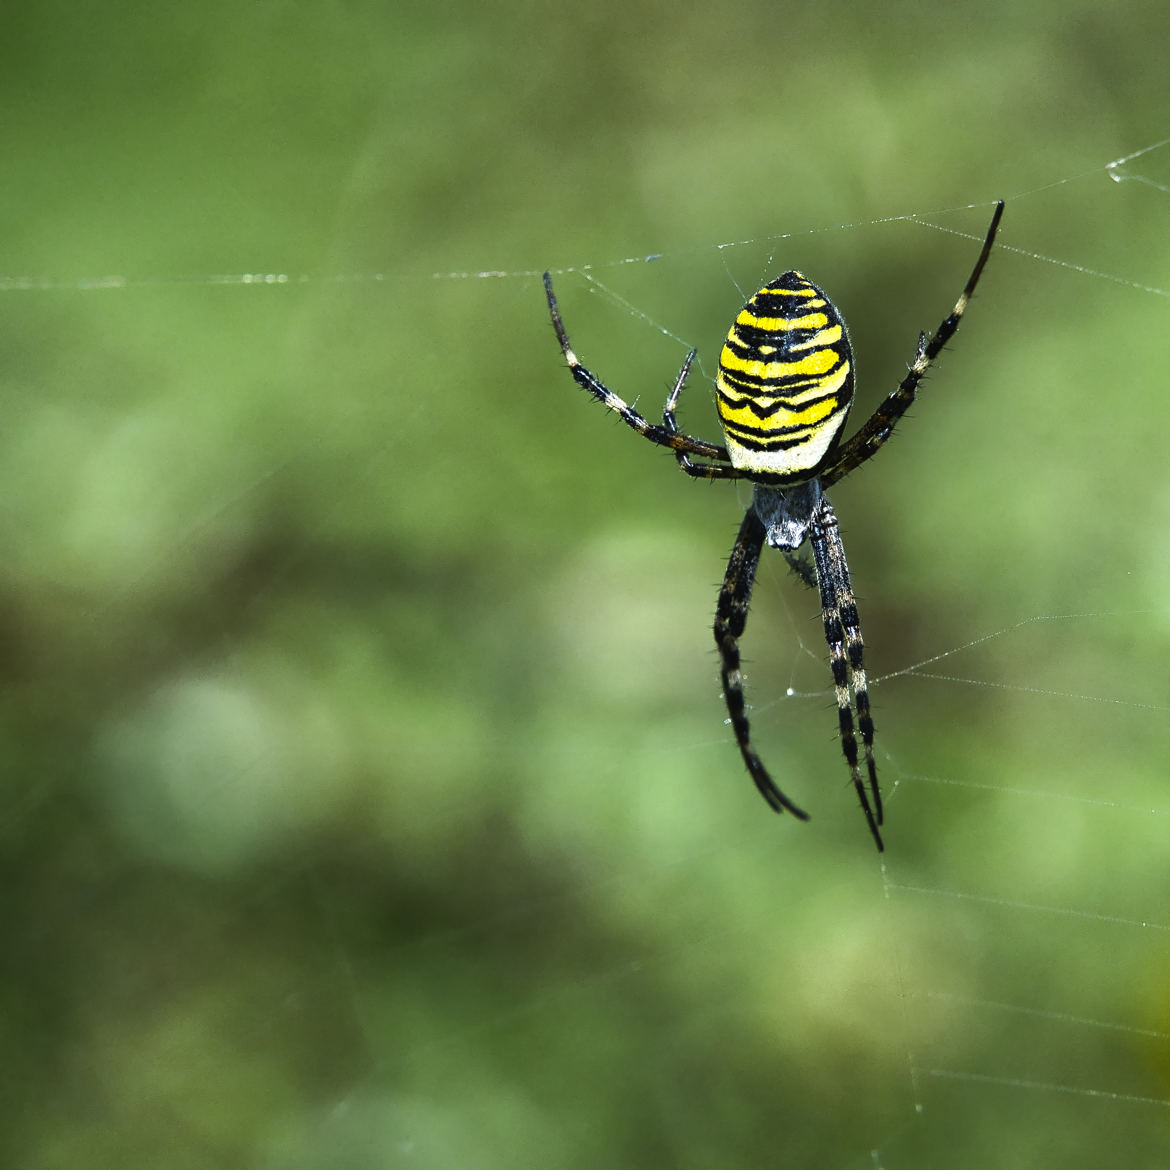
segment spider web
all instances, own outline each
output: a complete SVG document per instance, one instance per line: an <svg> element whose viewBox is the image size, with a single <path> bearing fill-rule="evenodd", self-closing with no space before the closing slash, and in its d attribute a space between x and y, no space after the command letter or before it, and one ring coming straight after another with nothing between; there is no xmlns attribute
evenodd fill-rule
<svg viewBox="0 0 1170 1170"><path fill-rule="evenodd" d="M839 760L815 600L775 562L763 567L744 645L759 748L815 819L805 827L757 808L720 715L706 619L744 494L696 491L557 383L534 269L271 271L145 275L4 274L10 385L10 751L32 779L9 790L9 864L25 897L10 938L41 984L9 976L20 1019L12 1047L40 1102L11 1141L25 1164L148 1164L366 1165L487 1166L632 1164L729 1165L784 1141L785 1164L831 1166L1100 1165L1121 1149L1129 1166L1163 1165L1170 1133L1170 914L1164 913L1167 489L1156 425L1164 416L1156 342L1165 335L1170 138L1009 198L1002 238L968 320L888 452L834 492L863 611L890 850L873 854ZM703 391L720 325L767 273L793 265L837 273L871 408L961 286L990 209L980 204L561 267L557 284L577 349L617 390L644 385L643 410L692 343L702 346L688 414L696 433L715 434ZM175 317L188 323L179 378L149 336ZM897 258L908 276L888 305L873 279ZM387 395L386 371L406 367L434 381ZM1058 211L1084 227L1070 242L1044 229ZM49 358L36 341L63 336L62 319L84 327ZM142 338L92 368L105 336ZM1103 219L1137 224L1132 237L1091 231ZM83 387L73 401L53 401L62 381Z"/></svg>
<svg viewBox="0 0 1170 1170"><path fill-rule="evenodd" d="M1166 998L1161 986L1170 920L1149 912L1148 892L1161 884L1159 861L1168 811L1158 774L1170 697L1153 661L1165 641L1164 569L1143 561L1142 521L1116 534L1117 499L1097 482L1070 503L1065 531L1076 557L1084 558L1086 532L1104 536L1111 553L1090 565L1069 563L1070 607L1058 613L1016 608L1009 623L980 633L968 611L959 618L973 633L961 643L873 673L889 825L914 815L952 830L907 861L897 848L880 863L891 1011L902 1013L906 1105L920 1121L889 1129L868 1154L874 1165L978 1164L1000 1146L1041 1149L1065 1164L1097 1165L1111 1147L1126 1150L1127 1165L1163 1165L1168 1126ZM755 726L782 726L788 742L825 719L824 655L807 598L774 566L770 619L782 618L792 651L787 684L772 682L773 699L755 703ZM1029 247L1010 231L1002 249L1023 261L1060 270L1055 280L1080 279L1126 290L1118 316L1161 329L1167 286ZM1167 143L1161 140L1089 174L1166 192ZM1086 449L1049 416L1034 434L1013 437L1048 457L1015 464L1015 472L1052 474L1047 459ZM1004 437L993 421L1011 417L1022 388L1002 371L974 384L1005 387L1005 399L983 409L987 456L972 454L975 467L995 466L994 451ZM945 746L929 761L904 732L923 702L947 731ZM1165 477L1159 464L1128 499L1150 499L1154 526L1165 509ZM1017 487L999 504L973 478L969 496L1006 514L1032 487ZM1080 176L1014 197L1008 207L1049 202ZM923 417L957 363L953 356L914 412ZM984 562L992 573L1009 571L1017 550L999 547ZM992 533L1001 547L1035 535L999 522ZM891 655L890 636L882 631L880 652L866 623L870 662ZM814 969L840 972L841 958L830 943ZM1060 303L1050 273L1040 277L1039 303ZM1126 467L1141 466L1144 447L1157 464L1156 449L1134 440ZM972 312L995 314L994 291L983 290ZM1103 596L1122 602L1117 608L1081 610L1077 600L1095 606ZM936 639L935 620L955 628L955 613L926 617ZM1093 329L1085 333L1107 353L1115 345ZM985 1150L970 1152L983 1131L996 1134ZM971 579L956 578L953 594L963 598ZM732 274L738 296L755 285ZM631 313L649 319L622 297L612 298ZM867 951L855 960L868 973L873 956ZM855 582L872 580L853 560ZM1020 752L1003 754L999 735ZM1059 391L1075 399L1075 379ZM970 336L959 339L970 361ZM1047 370L1042 359L1024 369Z"/></svg>
<svg viewBox="0 0 1170 1170"><path fill-rule="evenodd" d="M1169 811L1158 776L1170 696L1152 661L1167 636L1162 567L1143 563L1139 521L1109 561L1069 566L1071 600L1126 599L1120 608L1047 612L1016 610L1010 623L873 674L889 826L912 816L951 825L950 834L907 859L896 849L879 863L889 983L905 1031L904 1082L917 1122L888 1131L869 1151L874 1165L979 1164L994 1147L972 1156L969 1147L983 1127L1013 1149L1037 1148L1067 1164L1097 1165L1111 1147L1126 1149L1127 1165L1163 1165L1168 1128L1166 997L1162 985L1170 919L1148 912ZM756 704L755 726L783 726L786 740L825 720L824 653L803 592L792 586L769 608L782 616L792 652L787 685L771 687L781 697ZM1002 250L1032 265L1058 268L1057 281L1074 278L1125 289L1121 317L1164 323L1167 286L1029 248L1010 232ZM1091 174L1166 192L1167 140L1115 160ZM1069 511L1069 545L1084 556L1084 533L1107 533L1116 523L1117 499L1094 483ZM915 703L927 703L947 730L945 747L931 760L904 735ZM1020 442L1052 457L1078 448L1055 422ZM1129 498L1153 500L1152 524L1165 507L1165 477L1160 465ZM993 420L1012 417L1011 399L1027 391L1001 372L989 381L1007 389L1004 400L978 412ZM1009 208L1053 200L1078 175L1050 188L1017 194ZM972 456L975 466L991 467L1002 432L986 424L987 457ZM924 393L917 415L945 391L946 370ZM840 971L840 957L829 943L816 970ZM1029 535L997 523L993 533L1004 546ZM1000 751L999 734L1024 748L1027 763ZM994 291L983 290L972 313L994 313ZM1047 459L1034 459L1014 472L1051 474ZM1011 488L1002 516L1032 488ZM994 496L975 484L968 489L977 507ZM1060 296L1044 273L1039 301ZM954 1148L956 1123L969 1148L960 1156ZM1086 333L1108 352L1111 344L1091 329ZM734 276L738 296L755 286ZM991 572L1006 571L993 555L985 562ZM855 580L871 579L854 561ZM868 971L873 955L855 958ZM622 297L615 302L645 318Z"/></svg>

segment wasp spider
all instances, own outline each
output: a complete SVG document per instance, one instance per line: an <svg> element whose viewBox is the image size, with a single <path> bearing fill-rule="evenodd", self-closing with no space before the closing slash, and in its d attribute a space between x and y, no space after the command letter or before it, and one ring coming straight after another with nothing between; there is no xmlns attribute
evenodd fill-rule
<svg viewBox="0 0 1170 1170"><path fill-rule="evenodd" d="M666 402L661 425L650 422L610 390L582 364L571 347L547 272L543 279L553 326L574 380L643 437L673 451L684 473L702 479L744 479L753 483L753 499L740 528L718 598L714 629L730 722L747 769L771 809L809 819L775 784L751 743L738 642L743 632L760 554L765 543L779 550L806 585L818 589L835 690L842 748L872 836L881 851L882 804L874 756L874 725L870 710L858 611L836 516L824 491L877 454L914 400L919 383L957 329L990 254L1005 205L998 202L976 263L957 302L932 336L921 334L908 374L850 440L839 439L853 400L853 357L843 318L827 296L801 273L789 270L760 289L738 313L722 350L715 379L716 401L726 446L710 443L679 431L675 409L697 352L688 353ZM812 549L812 563L797 553L807 539Z"/></svg>

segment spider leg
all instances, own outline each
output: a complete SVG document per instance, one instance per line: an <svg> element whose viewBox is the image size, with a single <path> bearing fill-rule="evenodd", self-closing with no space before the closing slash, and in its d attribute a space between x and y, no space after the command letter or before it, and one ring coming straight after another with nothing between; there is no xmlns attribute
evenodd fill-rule
<svg viewBox="0 0 1170 1170"><path fill-rule="evenodd" d="M723 689L731 724L745 764L760 793L775 812L788 811L801 820L808 820L808 815L789 800L774 783L751 744L749 721L746 714L738 640L744 631L751 593L765 536L765 527L752 507L747 512L734 545L718 600L714 628L715 640L720 654Z"/></svg>
<svg viewBox="0 0 1170 1170"><path fill-rule="evenodd" d="M793 574L799 578L806 587L817 590L817 580L815 566L806 556L798 554L795 550L787 549L781 549L782 554Z"/></svg>
<svg viewBox="0 0 1170 1170"><path fill-rule="evenodd" d="M719 479L740 479L745 477L741 471L733 466L714 463L697 463L692 460L685 451L675 449L674 453L681 469L690 477L710 480Z"/></svg>
<svg viewBox="0 0 1170 1170"><path fill-rule="evenodd" d="M545 273L543 277L550 317L566 361L576 382L606 407L614 412L630 427L649 441L674 451L685 472L704 478L738 478L738 472L730 466L727 448L681 433L674 420L674 409L695 357L694 349L687 355L667 402L662 425L651 423L636 410L608 388L581 363L571 346L553 290L550 274ZM687 458L690 454L719 462L715 465L707 466L693 464Z"/></svg>
<svg viewBox="0 0 1170 1170"><path fill-rule="evenodd" d="M824 487L829 487L876 454L889 438L896 424L915 400L918 385L940 353L956 332L990 255L1005 206L1001 199L997 205L976 263L956 304L931 337L921 334L915 356L907 375L856 433L838 451L835 461L819 474Z"/></svg>
<svg viewBox="0 0 1170 1170"><path fill-rule="evenodd" d="M874 727L869 705L859 616L835 514L827 498L823 496L810 523L810 537L816 563L825 633L835 687L842 747L860 803L879 851L885 849L879 828L883 819L882 801L877 779L873 747ZM856 709L856 729L861 732L869 790L862 779L854 720L854 705Z"/></svg>
<svg viewBox="0 0 1170 1170"><path fill-rule="evenodd" d="M721 454L717 457L725 462L719 463L695 463L684 449L675 449L674 454L681 469L689 476L711 480L716 479L734 479L743 478L741 471L730 464L730 456L726 448L720 448ZM676 411L677 404L696 351L692 350L688 356L680 373L669 395L663 410L663 428L672 435L681 435L677 424Z"/></svg>

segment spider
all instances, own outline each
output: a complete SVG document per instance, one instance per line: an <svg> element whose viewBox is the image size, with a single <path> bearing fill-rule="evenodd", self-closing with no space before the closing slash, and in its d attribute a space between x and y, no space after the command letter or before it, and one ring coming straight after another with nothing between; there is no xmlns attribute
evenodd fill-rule
<svg viewBox="0 0 1170 1170"><path fill-rule="evenodd" d="M998 202L973 269L954 307L931 337L922 332L907 375L849 441L839 439L853 400L853 358L843 318L827 296L800 272L788 271L761 288L735 317L720 356L715 381L717 407L726 447L680 432L675 410L697 352L690 350L666 400L661 424L651 423L603 384L578 358L571 346L547 272L543 278L551 321L574 380L645 439L673 451L681 469L689 476L706 479L743 479L753 483L753 497L737 535L717 602L714 631L730 723L747 770L770 808L807 821L808 817L773 781L751 742L738 643L743 633L762 546L777 548L807 587L818 589L838 711L839 736L852 781L877 849L882 850L883 809L874 756L874 724L870 709L858 610L836 516L825 491L877 454L913 401L922 378L956 331L990 255L1005 206ZM797 553L806 540L811 545L812 562Z"/></svg>

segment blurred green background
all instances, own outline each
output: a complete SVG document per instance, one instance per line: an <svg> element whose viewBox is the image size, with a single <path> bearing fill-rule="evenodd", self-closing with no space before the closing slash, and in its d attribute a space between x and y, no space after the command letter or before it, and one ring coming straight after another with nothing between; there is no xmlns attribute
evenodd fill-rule
<svg viewBox="0 0 1170 1170"><path fill-rule="evenodd" d="M1108 161L1167 138L1165 4L858 5L730 5L40 4L9 12L0 49L0 484L4 920L2 1164L23 1167L459 1168L1164 1166L1170 1158L1170 1022L1166 762L1170 486L1163 439L1170 274L1170 147L1148 152L1110 180ZM998 196L1009 199L1002 237L963 329L888 451L834 493L863 613L887 812L886 858L874 853L841 763L815 598L766 556L744 645L759 749L811 824L770 815L747 779L724 721L709 620L746 491L691 482L573 387L547 323L538 273L551 266L575 348L617 390L655 412L688 346L701 350L683 425L715 437L708 376L742 298L775 272L798 266L827 288L849 321L860 368L858 415L873 408L956 298Z"/></svg>

